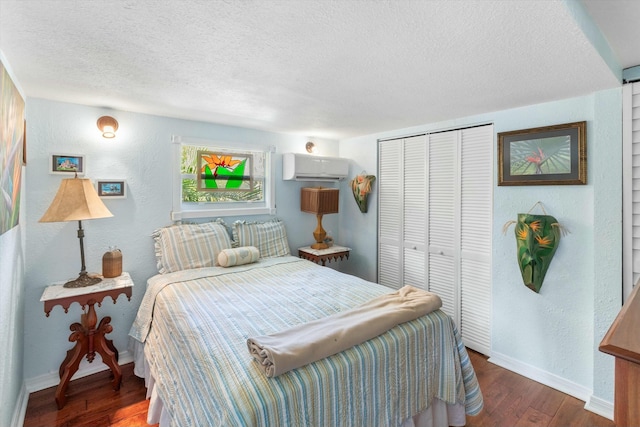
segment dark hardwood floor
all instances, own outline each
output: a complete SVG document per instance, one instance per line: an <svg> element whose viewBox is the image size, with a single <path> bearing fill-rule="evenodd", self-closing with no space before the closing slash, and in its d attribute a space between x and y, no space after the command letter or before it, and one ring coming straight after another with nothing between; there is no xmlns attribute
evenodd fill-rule
<svg viewBox="0 0 640 427"><path fill-rule="evenodd" d="M119 391L112 390L110 382L110 371L105 371L86 377L71 381L68 386L66 404L61 410L57 410L55 399L55 387L32 393L29 397L25 418L24 427L127 427L148 426L146 418L149 401L145 399L146 391L143 380L133 375L133 363L122 365L122 383Z"/></svg>
<svg viewBox="0 0 640 427"><path fill-rule="evenodd" d="M467 418L467 427L523 427L527 426L544 427L615 427L613 422L583 409L584 402L497 366L488 362L486 357L473 351L469 351L484 397L484 409L479 415ZM122 366L123 380L120 391L112 391L108 371L72 381L68 386L66 407L58 411L54 399L55 387L30 394L25 419L24 427L129 427L146 426L146 415L149 401L145 399L146 391L143 380L134 376L132 363Z"/></svg>
<svg viewBox="0 0 640 427"><path fill-rule="evenodd" d="M484 408L479 415L473 417L467 416L467 427L535 427L615 427L614 422L584 409L584 402L498 366L488 362L486 357L469 349L469 354L480 384L484 399Z"/></svg>

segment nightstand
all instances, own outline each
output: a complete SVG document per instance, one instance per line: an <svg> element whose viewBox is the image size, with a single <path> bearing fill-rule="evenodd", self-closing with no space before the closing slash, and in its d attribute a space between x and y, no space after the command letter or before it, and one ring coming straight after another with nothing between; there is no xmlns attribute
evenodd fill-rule
<svg viewBox="0 0 640 427"><path fill-rule="evenodd" d="M111 370L114 378L112 382L114 390L119 390L122 376L118 361L118 352L111 340L107 339L105 335L112 332L111 317L105 316L96 327L97 317L94 305L100 306L105 297L111 297L115 305L118 295L125 294L130 301L134 284L129 274L124 271L119 277L106 279L94 285L80 288L63 288L64 282L56 283L45 288L40 301L44 302L44 310L48 318L54 306L61 305L67 314L70 305L75 302L79 303L85 311L81 316L81 322L70 324L71 335L69 337L69 342L76 342L75 346L69 350L59 369L60 382L56 390L55 399L59 410L65 405L65 392L69 382L77 370L82 359L86 355L88 362L93 362L96 353L100 354L102 360Z"/></svg>
<svg viewBox="0 0 640 427"><path fill-rule="evenodd" d="M333 260L337 261L338 259L342 260L344 258L348 259L351 249L347 247L337 246L334 245L326 249L314 249L309 246L300 248L298 249L299 253L299 257L308 260L315 262L324 266L327 261L330 262Z"/></svg>

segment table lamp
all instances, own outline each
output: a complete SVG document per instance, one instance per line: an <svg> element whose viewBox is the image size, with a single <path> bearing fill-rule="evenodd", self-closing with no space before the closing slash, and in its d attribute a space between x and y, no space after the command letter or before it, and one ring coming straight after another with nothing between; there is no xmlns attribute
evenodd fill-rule
<svg viewBox="0 0 640 427"><path fill-rule="evenodd" d="M103 279L97 277L89 277L86 270L83 241L84 233L81 220L104 218L113 216L101 200L98 195L90 180L86 178L78 178L76 174L74 178L63 179L57 192L51 204L39 222L55 222L78 221L79 228L77 235L79 239L81 259L81 270L78 278L65 283L63 287L70 288L86 287L98 283Z"/></svg>
<svg viewBox="0 0 640 427"><path fill-rule="evenodd" d="M339 190L334 188L311 187L311 188L301 188L301 211L309 213L316 214L317 220L317 227L313 233L316 243L312 244L310 248L317 249L325 249L329 247L324 241L326 233L322 226L322 215L327 214L338 213L339 197Z"/></svg>

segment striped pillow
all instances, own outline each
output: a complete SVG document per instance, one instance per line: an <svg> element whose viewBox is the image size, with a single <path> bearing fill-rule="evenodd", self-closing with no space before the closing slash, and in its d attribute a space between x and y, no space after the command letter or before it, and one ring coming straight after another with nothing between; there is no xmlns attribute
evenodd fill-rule
<svg viewBox="0 0 640 427"><path fill-rule="evenodd" d="M222 250L233 247L228 232L223 220L219 219L213 222L198 224L184 224L165 227L155 230L152 235L155 242L155 253L157 261L157 267L160 274L164 274L177 271L203 267L217 266L217 256Z"/></svg>
<svg viewBox="0 0 640 427"><path fill-rule="evenodd" d="M242 265L257 262L260 257L259 251L256 247L250 246L235 248L225 249L220 252L217 259L218 263L221 267L229 267L237 265Z"/></svg>
<svg viewBox="0 0 640 427"><path fill-rule="evenodd" d="M290 251L285 228L284 223L278 219L264 222L255 222L237 221L233 223L232 229L234 242L239 246L253 246L259 249L260 257L267 258L290 255Z"/></svg>

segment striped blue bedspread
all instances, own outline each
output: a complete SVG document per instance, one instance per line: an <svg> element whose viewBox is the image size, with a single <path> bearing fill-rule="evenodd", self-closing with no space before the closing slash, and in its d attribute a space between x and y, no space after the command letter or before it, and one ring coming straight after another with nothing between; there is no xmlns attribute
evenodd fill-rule
<svg viewBox="0 0 640 427"><path fill-rule="evenodd" d="M380 295L394 290L293 257L283 257L232 268L205 268L155 276L151 278L130 335L145 344L145 356L156 381L155 388L169 413L173 426L399 426L404 419L426 409L435 396L448 403L464 403L467 414L476 415L482 407L482 397L474 371L453 321L440 310L394 328L382 335L337 354L273 378L266 377L247 350L247 337L267 334L351 308Z"/></svg>

